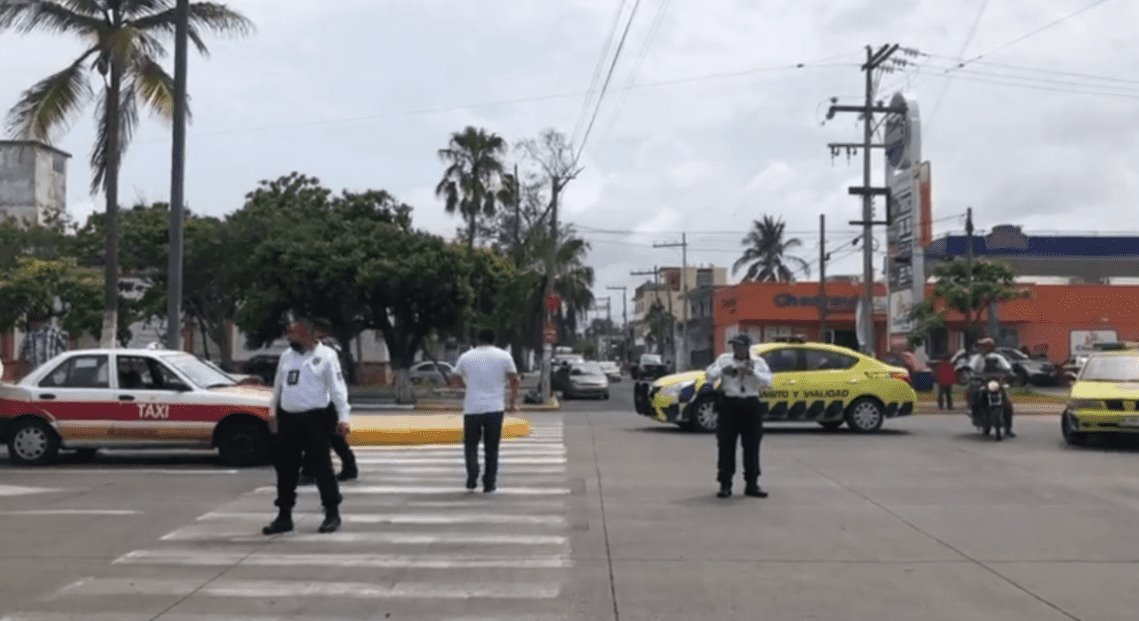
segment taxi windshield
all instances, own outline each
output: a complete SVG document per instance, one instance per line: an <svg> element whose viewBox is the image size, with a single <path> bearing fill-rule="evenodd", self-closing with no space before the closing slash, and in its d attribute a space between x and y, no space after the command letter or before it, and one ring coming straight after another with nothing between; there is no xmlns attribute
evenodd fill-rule
<svg viewBox="0 0 1139 621"><path fill-rule="evenodd" d="M1080 381L1105 382L1139 383L1139 356L1094 356L1087 360Z"/></svg>
<svg viewBox="0 0 1139 621"><path fill-rule="evenodd" d="M232 386L237 385L233 379L205 363L193 355L187 354L179 354L165 357L165 361L187 377L197 386L203 388L210 388Z"/></svg>

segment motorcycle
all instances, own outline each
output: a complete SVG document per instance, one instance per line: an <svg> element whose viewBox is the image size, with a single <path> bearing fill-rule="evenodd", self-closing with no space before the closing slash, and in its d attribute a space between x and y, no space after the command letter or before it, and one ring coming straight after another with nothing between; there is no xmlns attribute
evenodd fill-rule
<svg viewBox="0 0 1139 621"><path fill-rule="evenodd" d="M974 382L975 388L971 392L971 415L974 426L981 431L983 435L989 436L991 431L995 433L995 441L1002 441L1007 417L1011 408L1007 390L1009 386L1005 374L987 374Z"/></svg>

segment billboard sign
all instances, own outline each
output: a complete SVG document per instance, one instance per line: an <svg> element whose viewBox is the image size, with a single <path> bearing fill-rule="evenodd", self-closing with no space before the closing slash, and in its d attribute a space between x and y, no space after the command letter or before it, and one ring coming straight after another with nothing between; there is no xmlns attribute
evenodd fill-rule
<svg viewBox="0 0 1139 621"><path fill-rule="evenodd" d="M887 262L888 323L890 335L908 335L916 328L909 315L913 305L921 302L924 296L924 245L928 242L929 166L921 161L920 124L919 110L915 98L897 92L890 101L890 107L905 107L906 112L891 114L886 121L885 138L886 165L885 184L890 190L889 206L891 222L887 232L888 252Z"/></svg>

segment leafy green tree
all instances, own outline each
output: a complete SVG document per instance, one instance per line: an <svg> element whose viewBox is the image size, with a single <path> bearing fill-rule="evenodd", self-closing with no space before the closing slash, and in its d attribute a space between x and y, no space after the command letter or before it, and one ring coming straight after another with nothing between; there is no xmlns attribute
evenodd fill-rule
<svg viewBox="0 0 1139 621"><path fill-rule="evenodd" d="M173 79L159 63L168 55L164 41L173 35L176 24L175 0L0 0L0 31L65 33L82 40L81 53L65 68L48 76L24 91L9 113L9 132L16 137L50 143L53 134L67 126L87 103L96 98L97 138L91 154L92 194L104 191L106 204L105 277L105 326L113 325L118 310L119 292L118 186L120 162L138 124L138 106L143 105L162 118L172 117L174 104ZM224 5L212 2L194 2L190 4L189 38L203 55L209 53L201 34L207 30L220 34L247 33L253 28L249 20ZM101 91L96 95L89 78L93 72Z"/></svg>
<svg viewBox="0 0 1139 621"><path fill-rule="evenodd" d="M357 193L346 192L336 197L315 178L295 173L274 180L264 182L247 196L246 205L227 220L226 243L242 255L234 257L233 287L243 292L237 302L237 322L253 347L264 346L282 336L289 312L324 318L332 324L332 336L340 341L346 374L352 383L357 377L349 343L371 324L358 282L361 265L387 250L379 247L378 237L392 232L407 233L411 223L411 208L382 190Z"/></svg>
<svg viewBox="0 0 1139 621"><path fill-rule="evenodd" d="M743 239L741 243L745 249L742 255L733 266L733 274L746 267L743 281L772 282L795 282L795 267L809 274L809 264L802 258L788 254L793 250L802 246L802 242L797 238L786 238L786 223L780 219L765 215L762 220L753 221L753 227Z"/></svg>
<svg viewBox="0 0 1139 621"><path fill-rule="evenodd" d="M21 323L31 314L56 317L64 329L73 335L88 334L99 335L102 309L101 299L102 281L97 271L79 267L73 259L41 259L33 257L20 257L13 264L0 269L0 331L25 326Z"/></svg>
<svg viewBox="0 0 1139 621"><path fill-rule="evenodd" d="M359 267L358 284L362 291L371 326L382 332L396 373L396 393L398 403L409 403L416 399L407 373L426 340L433 333L450 331L463 324L470 312L473 296L468 279L467 255L438 237L416 232L406 232L390 225L371 230L373 242Z"/></svg>
<svg viewBox="0 0 1139 621"><path fill-rule="evenodd" d="M469 248L474 246L480 218L493 216L501 198L510 198L509 193L502 193L505 168L502 160L506 150L506 141L496 134L469 126L462 131L452 134L448 146L438 151L438 155L448 166L443 177L436 187L436 195L444 200L447 214L459 213L467 223L466 243Z"/></svg>
<svg viewBox="0 0 1139 621"><path fill-rule="evenodd" d="M1030 292L1017 284L1015 271L1006 264L992 261L978 260L973 261L971 279L968 263L964 261L952 260L938 264L934 269L933 299L914 306L910 316L916 323L915 336L910 339L923 342L932 331L944 325L944 309L954 310L967 318L967 323L972 325L974 318L980 319L990 308L991 304L1005 302L1030 296ZM966 334L966 348L971 347L977 334Z"/></svg>

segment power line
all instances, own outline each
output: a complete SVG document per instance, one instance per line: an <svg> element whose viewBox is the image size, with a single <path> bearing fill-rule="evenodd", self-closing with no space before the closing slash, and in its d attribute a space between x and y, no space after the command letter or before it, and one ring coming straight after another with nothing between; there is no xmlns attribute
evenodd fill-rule
<svg viewBox="0 0 1139 621"><path fill-rule="evenodd" d="M599 95L591 118L580 143L577 153L574 158L575 165L579 161L601 108L606 93L632 24L635 19L641 0L635 0L634 4L610 64L609 69Z"/></svg>
<svg viewBox="0 0 1139 621"><path fill-rule="evenodd" d="M660 0L656 13L647 33L646 37L632 66L624 88L613 109L611 120L606 129L601 141L601 145L606 145L618 121L628 95L629 88L633 85L643 63L656 37L671 0Z"/></svg>
<svg viewBox="0 0 1139 621"><path fill-rule="evenodd" d="M963 57L975 35L989 3L989 0L982 0L976 15L959 51L958 56ZM935 103L927 120L927 124L931 124L933 118L936 114L942 103L952 84L952 80L947 80Z"/></svg>
<svg viewBox="0 0 1139 621"><path fill-rule="evenodd" d="M1015 64L984 60L976 60L969 63L1015 70L1024 72L1066 76L1101 81L1131 84L1139 85L1139 80L1110 76L1106 76L1077 72ZM961 57L957 57L921 52L924 57L941 59L954 63L953 70L964 68L965 60Z"/></svg>
<svg viewBox="0 0 1139 621"><path fill-rule="evenodd" d="M1094 0L1094 1L1070 13L998 46L982 54L976 56L964 62L963 64L968 64L1008 48L1025 40L1052 28L1064 22L1101 5L1109 0Z"/></svg>
<svg viewBox="0 0 1139 621"><path fill-rule="evenodd" d="M613 19L610 29L590 82L589 89L571 136L571 145L575 142L588 113L597 84L600 79L601 73L616 35L617 29L627 0L621 0Z"/></svg>

